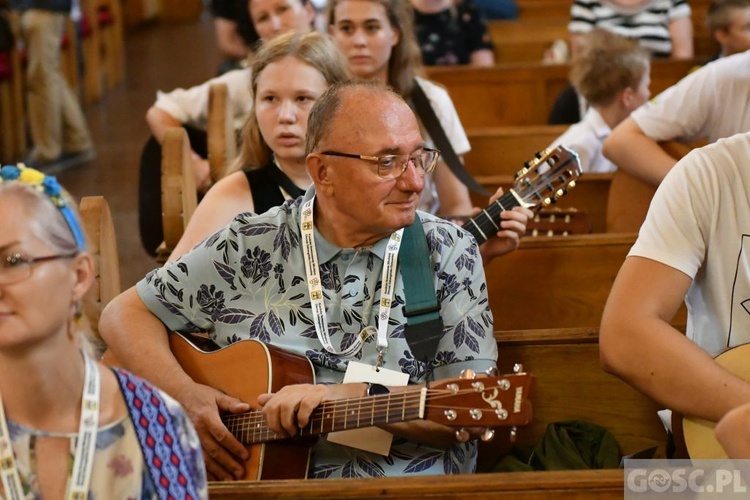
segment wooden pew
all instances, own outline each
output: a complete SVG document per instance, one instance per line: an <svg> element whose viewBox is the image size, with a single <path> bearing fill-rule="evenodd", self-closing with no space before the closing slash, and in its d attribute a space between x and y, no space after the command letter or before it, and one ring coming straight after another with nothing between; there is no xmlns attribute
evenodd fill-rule
<svg viewBox="0 0 750 500"><path fill-rule="evenodd" d="M636 234L609 234L605 233L545 238L524 238L516 251L485 264L488 297L494 318L495 329L502 330L587 327L598 327L604 306L615 278L637 236ZM685 324L684 307L674 320L675 324Z"/></svg>
<svg viewBox="0 0 750 500"><path fill-rule="evenodd" d="M555 99L568 82L569 65L546 65L539 63L516 63L484 68L468 68L434 67L428 68L428 76L448 89L464 127L468 130L481 127L536 125L545 125ZM695 64L695 60L683 61L653 61L651 75L651 90L654 95L679 81Z"/></svg>
<svg viewBox="0 0 750 500"><path fill-rule="evenodd" d="M161 178L162 198L162 217L164 242L157 250L157 262L165 262L180 239L189 221L197 206L197 192L191 162L191 151L187 134L183 127L175 127L167 130L162 145L162 174Z"/></svg>
<svg viewBox="0 0 750 500"><path fill-rule="evenodd" d="M207 126L208 160L210 167L210 176L213 183L221 179L225 174L230 164L234 159L237 153L237 144L232 115L229 109L228 90L226 84L218 83L211 85L209 89L208 120Z"/></svg>
<svg viewBox="0 0 750 500"><path fill-rule="evenodd" d="M417 498L442 499L484 499L488 500L503 499L523 500L556 498L595 499L621 499L623 495L623 470L603 470L599 471L567 471L500 473L476 475L357 479L295 480L248 482L209 482L209 495L211 499L269 498L294 500L303 499L384 498L410 500Z"/></svg>
<svg viewBox="0 0 750 500"><path fill-rule="evenodd" d="M119 267L119 257L117 247L115 231L109 206L104 197L100 196L90 196L82 198L79 207L80 216L84 230L88 237L88 251L93 256L95 280L84 300L84 313L90 324L90 329L95 334L94 343L101 354L104 347L104 342L98 335L98 328L99 318L103 309L121 290Z"/></svg>
<svg viewBox="0 0 750 500"><path fill-rule="evenodd" d="M475 176L512 175L523 167L524 162L531 160L536 152L546 148L563 133L567 130L568 125L537 125L533 126L499 127L475 128L468 130L467 134L472 150L463 157L468 171Z"/></svg>
<svg viewBox="0 0 750 500"><path fill-rule="evenodd" d="M604 233L606 229L606 212L610 187L614 174L596 174L586 173L576 181L576 186L569 193L558 200L552 207L558 207L562 209L575 209L586 214L590 222L593 233ZM502 187L507 192L514 184L513 175L499 175L497 176L478 176L476 180L490 192L494 192L498 187ZM474 193L470 193L473 206L484 207L488 204L488 199Z"/></svg>

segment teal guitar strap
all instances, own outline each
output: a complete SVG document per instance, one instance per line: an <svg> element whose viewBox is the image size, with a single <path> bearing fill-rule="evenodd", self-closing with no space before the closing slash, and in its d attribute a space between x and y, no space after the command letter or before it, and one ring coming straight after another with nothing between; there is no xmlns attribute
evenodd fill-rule
<svg viewBox="0 0 750 500"><path fill-rule="evenodd" d="M415 359L425 363L431 362L435 357L439 343L443 335L443 323L440 314L440 305L437 298L434 281L434 272L432 268L425 235L419 215L416 213L414 224L405 228L399 254L400 270L403 281L405 299L404 312L407 322L405 329L405 337Z"/></svg>

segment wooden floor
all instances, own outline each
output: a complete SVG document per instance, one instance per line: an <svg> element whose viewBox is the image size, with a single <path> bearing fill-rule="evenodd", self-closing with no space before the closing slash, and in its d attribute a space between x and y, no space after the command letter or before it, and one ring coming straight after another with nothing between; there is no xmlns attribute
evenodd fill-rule
<svg viewBox="0 0 750 500"><path fill-rule="evenodd" d="M141 149L149 134L144 117L148 107L154 102L157 89L170 90L180 86L193 86L213 76L220 59L215 48L211 20L205 17L199 21L187 24L163 24L147 26L126 33L126 80L124 85L107 93L102 101L85 108L86 114L95 142L97 157L93 162L76 167L59 174L60 182L77 197L100 194L107 198L113 213L120 255L121 278L123 289L133 285L157 264L141 248L138 227L137 191L138 187L138 163Z"/></svg>

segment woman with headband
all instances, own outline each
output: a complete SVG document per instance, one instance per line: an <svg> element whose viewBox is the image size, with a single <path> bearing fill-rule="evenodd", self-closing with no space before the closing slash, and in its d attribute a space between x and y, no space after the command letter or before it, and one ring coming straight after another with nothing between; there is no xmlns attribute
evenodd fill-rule
<svg viewBox="0 0 750 500"><path fill-rule="evenodd" d="M85 237L71 202L54 177L20 165L0 168L0 459L0 498L207 498L207 492L200 443L181 407L171 398L145 381L121 370L110 370L91 359L80 324L82 300L93 280L93 258L85 251Z"/></svg>

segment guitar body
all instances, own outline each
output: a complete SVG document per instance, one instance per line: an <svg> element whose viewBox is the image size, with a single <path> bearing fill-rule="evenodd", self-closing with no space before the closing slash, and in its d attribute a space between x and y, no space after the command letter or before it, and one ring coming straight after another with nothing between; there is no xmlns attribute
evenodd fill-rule
<svg viewBox="0 0 750 500"><path fill-rule="evenodd" d="M169 339L171 350L184 370L195 382L216 388L251 405L252 409L258 409L257 396L262 393L275 392L288 384L315 383L313 367L307 358L252 340L239 341L223 348L216 348L215 344L197 346L195 342L188 340L179 334L171 333ZM245 464L245 480L288 479L306 478L310 460L310 442L302 443L292 440L251 445L247 447L250 457Z"/></svg>
<svg viewBox="0 0 750 500"><path fill-rule="evenodd" d="M689 457L695 459L726 459L727 455L720 443L716 440L714 433L715 423L693 417L683 417L682 424L685 444ZM716 362L730 372L750 382L750 365L747 361L750 354L750 344L746 344L728 350L716 357Z"/></svg>

